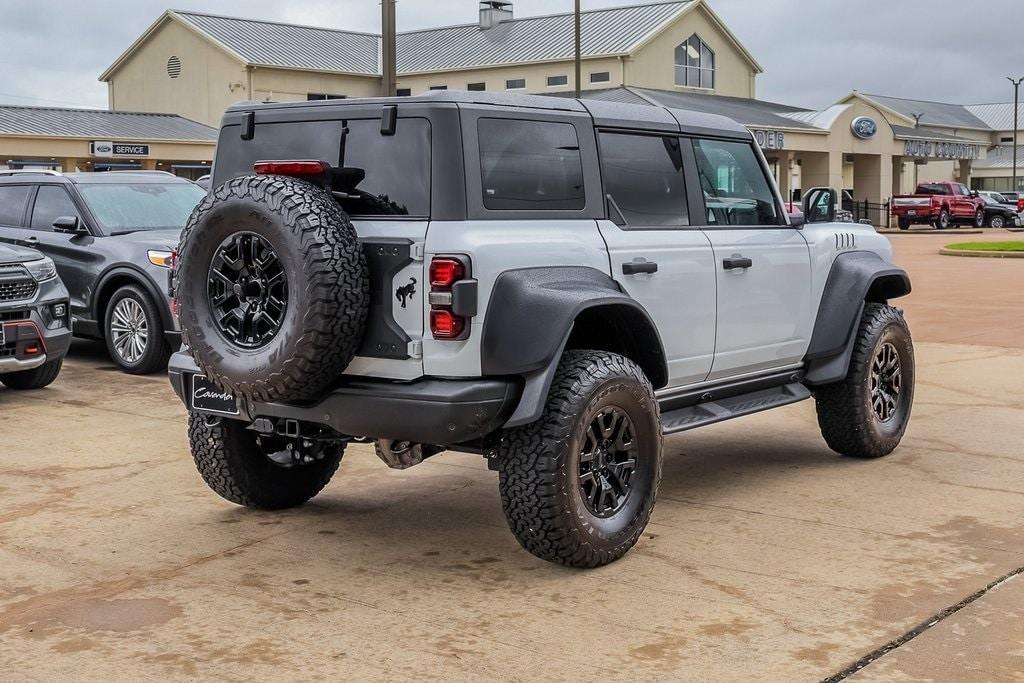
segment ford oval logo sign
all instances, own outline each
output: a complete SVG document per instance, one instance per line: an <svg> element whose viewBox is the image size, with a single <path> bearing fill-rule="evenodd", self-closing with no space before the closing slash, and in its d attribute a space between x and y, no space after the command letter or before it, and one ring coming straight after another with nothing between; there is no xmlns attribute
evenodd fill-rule
<svg viewBox="0 0 1024 683"><path fill-rule="evenodd" d="M865 116L861 116L854 119L851 124L851 128L854 135L858 138L865 140L872 138L877 133L878 127L875 121L869 117Z"/></svg>

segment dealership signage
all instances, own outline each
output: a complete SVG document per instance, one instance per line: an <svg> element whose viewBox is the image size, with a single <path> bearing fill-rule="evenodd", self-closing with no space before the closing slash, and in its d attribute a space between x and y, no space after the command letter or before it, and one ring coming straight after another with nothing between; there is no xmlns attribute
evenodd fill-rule
<svg viewBox="0 0 1024 683"><path fill-rule="evenodd" d="M851 129L853 134L858 138L864 140L868 140L875 136L878 130L877 123L871 118L867 116L858 116L851 123Z"/></svg>
<svg viewBox="0 0 1024 683"><path fill-rule="evenodd" d="M90 154L97 157L113 158L114 157L145 157L150 155L150 145L141 143L127 142L94 141L90 143Z"/></svg>
<svg viewBox="0 0 1024 683"><path fill-rule="evenodd" d="M971 144L951 142L935 142L923 140L907 140L905 143L904 156L918 158L962 160L971 160L978 159L980 154L980 146Z"/></svg>
<svg viewBox="0 0 1024 683"><path fill-rule="evenodd" d="M783 131L771 130L750 130L759 146L765 150L780 150L784 148L785 138Z"/></svg>

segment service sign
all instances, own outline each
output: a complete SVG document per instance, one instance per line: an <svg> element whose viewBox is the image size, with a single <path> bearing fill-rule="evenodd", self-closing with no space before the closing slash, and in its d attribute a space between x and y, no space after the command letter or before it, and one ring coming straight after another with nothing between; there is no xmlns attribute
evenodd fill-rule
<svg viewBox="0 0 1024 683"><path fill-rule="evenodd" d="M93 156L109 158L118 157L145 157L150 155L150 145L142 143L126 142L96 141L90 143L90 152Z"/></svg>
<svg viewBox="0 0 1024 683"><path fill-rule="evenodd" d="M780 150L784 148L785 140L784 132L775 130L758 130L756 129L751 131L758 145L764 150Z"/></svg>
<svg viewBox="0 0 1024 683"><path fill-rule="evenodd" d="M905 143L904 156L918 158L956 160L971 160L978 159L980 154L980 146L965 143L947 142L937 142L922 140L907 140Z"/></svg>

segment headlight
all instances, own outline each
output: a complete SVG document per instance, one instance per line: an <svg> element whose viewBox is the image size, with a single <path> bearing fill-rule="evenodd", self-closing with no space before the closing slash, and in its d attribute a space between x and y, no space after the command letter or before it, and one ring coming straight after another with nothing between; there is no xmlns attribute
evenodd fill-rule
<svg viewBox="0 0 1024 683"><path fill-rule="evenodd" d="M54 263L48 256L41 259L23 263L23 265L37 282L43 282L55 278L57 275Z"/></svg>
<svg viewBox="0 0 1024 683"><path fill-rule="evenodd" d="M152 264L160 267L169 268L172 266L172 251L148 250L148 256L149 260Z"/></svg>

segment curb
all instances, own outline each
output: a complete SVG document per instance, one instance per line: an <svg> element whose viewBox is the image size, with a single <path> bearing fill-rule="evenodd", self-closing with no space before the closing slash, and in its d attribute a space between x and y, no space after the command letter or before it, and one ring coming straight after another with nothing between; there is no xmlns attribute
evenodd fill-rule
<svg viewBox="0 0 1024 683"><path fill-rule="evenodd" d="M985 230L972 228L966 229L952 229L940 230L933 228L924 228L922 229L910 229L906 230L892 229L879 229L875 230L880 234L891 235L906 235L910 234L925 235L963 235L984 234Z"/></svg>
<svg viewBox="0 0 1024 683"><path fill-rule="evenodd" d="M962 257L995 258L1009 258L1024 259L1024 252L979 251L957 250L943 248L938 251L942 255Z"/></svg>

